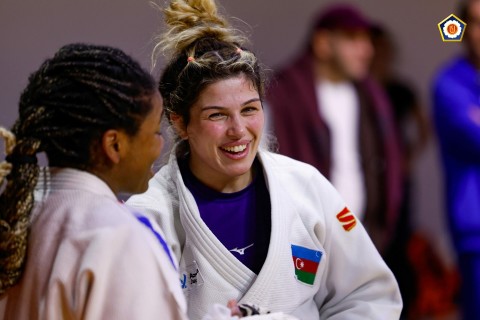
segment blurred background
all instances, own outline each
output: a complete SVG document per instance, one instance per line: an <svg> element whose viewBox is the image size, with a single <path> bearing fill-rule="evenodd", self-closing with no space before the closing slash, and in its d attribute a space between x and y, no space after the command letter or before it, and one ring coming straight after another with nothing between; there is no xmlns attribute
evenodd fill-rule
<svg viewBox="0 0 480 320"><path fill-rule="evenodd" d="M50 56L62 45L72 42L87 42L117 46L140 61L146 69L151 69L150 55L153 47L153 39L162 29L162 18L159 12L148 0L84 0L80 1L64 0L0 0L0 125L10 128L17 116L17 105L21 91L26 85L29 74L40 66L42 61ZM429 116L431 107L430 90L432 79L438 67L449 58L461 50L461 43L442 43L437 24L456 11L457 1L439 0L414 0L394 1L364 0L360 1L342 1L354 4L369 17L388 28L396 45L395 73L410 84L416 90L422 107ZM282 0L218 0L221 7L234 19L233 23L248 34L252 41L251 45L266 67L273 70L293 57L304 44L312 17L323 6L334 1L316 0L286 1ZM413 169L413 220L414 228L424 234L447 266L455 266L455 259L445 225L443 197L443 183L436 140L434 136L416 160ZM0 141L2 153L4 145Z"/></svg>

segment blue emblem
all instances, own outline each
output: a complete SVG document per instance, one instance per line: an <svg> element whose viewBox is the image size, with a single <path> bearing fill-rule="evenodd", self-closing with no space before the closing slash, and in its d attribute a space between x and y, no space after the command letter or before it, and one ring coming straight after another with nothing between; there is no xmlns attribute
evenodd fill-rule
<svg viewBox="0 0 480 320"><path fill-rule="evenodd" d="M451 14L446 18L438 24L438 26L442 40L442 41L447 42L458 42L462 41L463 35L464 35L467 24L453 14Z"/></svg>

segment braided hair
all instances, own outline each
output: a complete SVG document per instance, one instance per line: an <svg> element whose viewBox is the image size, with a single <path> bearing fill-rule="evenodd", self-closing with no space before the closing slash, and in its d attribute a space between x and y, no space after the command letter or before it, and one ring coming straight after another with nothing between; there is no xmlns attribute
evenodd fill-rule
<svg viewBox="0 0 480 320"><path fill-rule="evenodd" d="M170 4L164 11L165 19L168 29L161 37L155 48L153 56L154 62L159 52L163 52L169 57L169 61L160 78L159 88L164 100L165 114L169 120L172 112L183 118L184 124L188 125L190 119L189 112L191 107L197 99L203 89L208 85L215 82L240 75L244 75L250 81L263 99L265 82L263 72L255 55L243 47L247 39L229 26L227 21L218 14L214 0L172 0Z"/></svg>
<svg viewBox="0 0 480 320"><path fill-rule="evenodd" d="M33 205L33 190L36 184L39 171L36 155L40 152L45 152L50 166L69 167L85 170L94 166L94 147L106 130L113 129L121 129L131 136L136 134L144 118L152 110L151 98L157 90L155 82L149 74L141 68L139 64L119 49L103 46L80 44L71 44L63 47L50 59L46 60L37 71L30 76L28 85L21 95L19 106L19 117L12 129L16 144L6 151L9 173L6 186L0 197L0 294L4 293L7 289L17 283L22 273L26 252L30 215Z"/></svg>

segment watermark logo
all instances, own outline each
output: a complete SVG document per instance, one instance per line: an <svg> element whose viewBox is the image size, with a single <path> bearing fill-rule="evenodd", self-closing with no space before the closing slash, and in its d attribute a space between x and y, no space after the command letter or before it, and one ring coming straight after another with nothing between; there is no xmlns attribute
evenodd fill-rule
<svg viewBox="0 0 480 320"><path fill-rule="evenodd" d="M447 42L458 42L462 41L462 40L467 24L453 14L451 14L446 18L438 24L438 26L442 40L442 41Z"/></svg>

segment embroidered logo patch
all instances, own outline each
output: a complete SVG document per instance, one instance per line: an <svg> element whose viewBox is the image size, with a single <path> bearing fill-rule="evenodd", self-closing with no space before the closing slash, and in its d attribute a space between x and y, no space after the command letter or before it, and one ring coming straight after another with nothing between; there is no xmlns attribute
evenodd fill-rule
<svg viewBox="0 0 480 320"><path fill-rule="evenodd" d="M292 257L295 268L295 275L298 280L306 284L313 285L318 267L322 256L322 252L315 250L291 244L292 253Z"/></svg>
<svg viewBox="0 0 480 320"><path fill-rule="evenodd" d="M196 261L193 261L193 263L186 267L186 270L180 274L180 281L182 289L186 289L189 290L204 284L203 278L200 273Z"/></svg>
<svg viewBox="0 0 480 320"><path fill-rule="evenodd" d="M355 217L346 206L341 212L336 215L336 216L338 220L342 225L342 226L346 231L350 231L351 230L356 226L357 222Z"/></svg>
<svg viewBox="0 0 480 320"><path fill-rule="evenodd" d="M244 255L245 254L245 250L255 245L254 244L254 243L251 244L243 248L234 247L236 248L229 250L230 251L236 253L240 255Z"/></svg>

